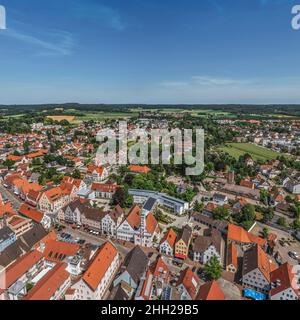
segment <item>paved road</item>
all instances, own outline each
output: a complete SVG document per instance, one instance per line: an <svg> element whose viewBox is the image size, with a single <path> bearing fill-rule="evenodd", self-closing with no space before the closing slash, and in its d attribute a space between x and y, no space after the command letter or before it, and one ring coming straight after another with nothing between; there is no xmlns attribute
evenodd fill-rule
<svg viewBox="0 0 300 320"><path fill-rule="evenodd" d="M11 203L14 209L17 210L21 206L22 202L20 199L9 190L7 189L0 183L0 193L6 197Z"/></svg>
<svg viewBox="0 0 300 320"><path fill-rule="evenodd" d="M99 246L108 241L109 239L104 238L90 234L84 231L75 229L75 230L70 227L70 226L63 224L66 228L61 232L65 232L71 234L73 238L78 238L82 239L91 244ZM116 242L111 239L110 240L116 247L123 257L132 249L133 245L129 247L127 247L123 246Z"/></svg>

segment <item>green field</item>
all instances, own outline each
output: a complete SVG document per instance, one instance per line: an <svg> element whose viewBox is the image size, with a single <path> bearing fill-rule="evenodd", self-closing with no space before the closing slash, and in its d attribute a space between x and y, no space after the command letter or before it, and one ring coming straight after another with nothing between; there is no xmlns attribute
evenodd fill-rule
<svg viewBox="0 0 300 320"><path fill-rule="evenodd" d="M276 152L269 149L254 145L255 144L247 143L231 143L219 149L221 150L236 158L237 160L241 156L247 153L251 155L252 156L254 160L262 160L264 161L276 159L280 154Z"/></svg>

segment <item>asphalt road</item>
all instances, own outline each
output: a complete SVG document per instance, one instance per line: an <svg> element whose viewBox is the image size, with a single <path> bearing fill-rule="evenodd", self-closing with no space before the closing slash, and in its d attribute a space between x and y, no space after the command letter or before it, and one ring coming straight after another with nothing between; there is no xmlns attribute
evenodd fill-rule
<svg viewBox="0 0 300 320"><path fill-rule="evenodd" d="M12 205L15 210L18 210L22 203L22 201L15 195L10 191L7 189L0 183L0 193L4 196L10 201Z"/></svg>
<svg viewBox="0 0 300 320"><path fill-rule="evenodd" d="M69 233L74 238L79 238L84 240L88 243L90 243L94 245L100 246L104 243L110 240L115 246L124 258L127 254L132 248L132 247L123 246L116 242L111 239L107 239L97 236L93 235L81 230L75 229L75 230L70 227L67 225L63 224L66 228L62 230L62 232Z"/></svg>

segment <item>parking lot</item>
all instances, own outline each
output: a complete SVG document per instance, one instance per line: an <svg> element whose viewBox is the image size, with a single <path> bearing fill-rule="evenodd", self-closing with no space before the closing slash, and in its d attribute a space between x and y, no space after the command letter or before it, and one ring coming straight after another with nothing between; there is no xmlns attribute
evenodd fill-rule
<svg viewBox="0 0 300 320"><path fill-rule="evenodd" d="M300 243L288 233L278 229L263 225L264 224L258 223L257 223L255 227L251 230L251 233L260 236L263 229L263 228L267 227L269 231L269 233L273 233L277 236L276 249L279 253L282 258L283 261L287 261L292 265L294 265L299 264L300 260ZM299 256L299 258L293 257L293 253L294 253Z"/></svg>

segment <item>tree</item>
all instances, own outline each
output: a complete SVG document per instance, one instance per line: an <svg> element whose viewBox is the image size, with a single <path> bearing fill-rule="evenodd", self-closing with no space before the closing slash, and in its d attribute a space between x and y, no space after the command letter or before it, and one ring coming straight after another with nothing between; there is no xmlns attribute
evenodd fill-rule
<svg viewBox="0 0 300 320"><path fill-rule="evenodd" d="M277 224L281 226L286 227L287 225L286 219L284 217L280 217L277 221Z"/></svg>
<svg viewBox="0 0 300 320"><path fill-rule="evenodd" d="M133 203L133 197L128 194L128 190L124 188L120 188L119 187L113 196L112 201L113 205L119 205L124 208L125 207L130 207Z"/></svg>
<svg viewBox="0 0 300 320"><path fill-rule="evenodd" d="M199 203L196 199L193 210L197 212L201 212L203 209L204 204L203 203Z"/></svg>
<svg viewBox="0 0 300 320"><path fill-rule="evenodd" d="M263 227L263 229L261 233L261 234L264 239L268 239L269 235L269 229L265 227L264 229Z"/></svg>
<svg viewBox="0 0 300 320"><path fill-rule="evenodd" d="M81 178L81 174L79 170L77 169L75 169L72 175L73 178L76 179L80 179Z"/></svg>
<svg viewBox="0 0 300 320"><path fill-rule="evenodd" d="M263 222L267 222L272 221L272 220L274 217L274 209L271 207L269 207L265 209L263 213Z"/></svg>
<svg viewBox="0 0 300 320"><path fill-rule="evenodd" d="M268 191L264 189L263 188L260 192L260 201L266 205L268 205L269 195Z"/></svg>
<svg viewBox="0 0 300 320"><path fill-rule="evenodd" d="M217 280L221 277L222 273L222 267L217 257L215 256L213 256L210 260L210 261L205 264L204 269L204 273L208 276L210 280Z"/></svg>
<svg viewBox="0 0 300 320"><path fill-rule="evenodd" d="M230 214L228 209L224 207L220 207L216 208L213 212L213 218L216 220L224 220L228 219Z"/></svg>
<svg viewBox="0 0 300 320"><path fill-rule="evenodd" d="M30 150L30 142L27 140L23 142L23 147L25 155L26 154L28 154Z"/></svg>
<svg viewBox="0 0 300 320"><path fill-rule="evenodd" d="M11 169L14 165L16 163L12 160L8 159L4 161L3 164L5 166L9 168L7 169Z"/></svg>

